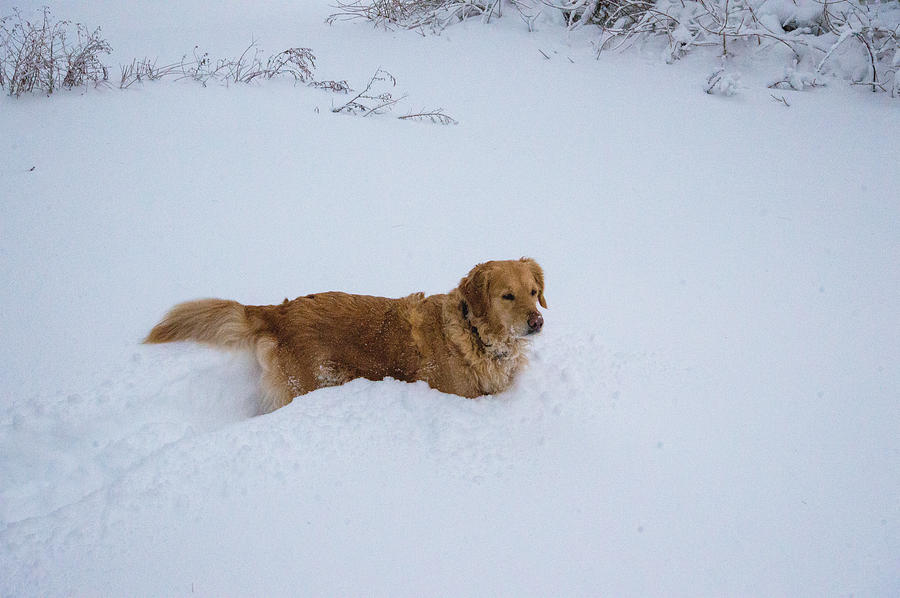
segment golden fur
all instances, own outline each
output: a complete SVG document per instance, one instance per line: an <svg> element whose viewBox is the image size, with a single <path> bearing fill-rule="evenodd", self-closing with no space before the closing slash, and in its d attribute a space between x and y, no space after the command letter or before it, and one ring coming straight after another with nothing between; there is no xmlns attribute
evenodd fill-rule
<svg viewBox="0 0 900 598"><path fill-rule="evenodd" d="M398 299L331 292L307 295L272 306L246 306L230 300L206 299L183 303L174 307L143 341L149 343L191 340L220 347L251 351L262 368L263 410L270 411L290 403L293 397L324 387L337 385L361 377L377 381L389 377L409 382L421 380L438 390L470 398L505 391L526 362L527 335L540 331L543 321L536 304L545 307L543 270L533 259L508 260L477 264L450 293L427 296L420 292Z"/></svg>

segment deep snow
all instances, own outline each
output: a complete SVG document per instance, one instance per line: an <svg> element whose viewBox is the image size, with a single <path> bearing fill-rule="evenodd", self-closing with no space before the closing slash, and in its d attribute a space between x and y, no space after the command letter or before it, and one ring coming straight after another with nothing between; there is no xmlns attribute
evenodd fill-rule
<svg viewBox="0 0 900 598"><path fill-rule="evenodd" d="M146 55L175 60L198 44L215 56L235 56L254 35L271 52L298 45L314 49L321 79L345 79L359 89L379 65L394 74L408 98L397 112L441 106L461 124L448 127L329 113L341 97L277 80L250 87L168 82L1 101L0 331L0 595L681 595L890 596L900 594L900 309L900 213L895 144L900 118L896 101L841 84L790 95L791 108L772 101L763 81L782 73L760 57L744 74L741 94L723 99L702 93L715 56L697 53L670 67L639 51L595 60L586 29L568 36L548 23L530 35L516 18L454 26L438 37L376 30L360 22L326 26L327 3L286 3L211 9L203 3L59 3L54 14L103 27L119 64ZM548 310L530 368L507 394L470 401L438 393L421 384L357 382L311 394L274 413L254 418L254 370L247 359L191 346L142 347L138 342L166 309L179 300L214 295L257 304L329 289L391 296L448 291L476 261L534 256L546 269Z"/></svg>

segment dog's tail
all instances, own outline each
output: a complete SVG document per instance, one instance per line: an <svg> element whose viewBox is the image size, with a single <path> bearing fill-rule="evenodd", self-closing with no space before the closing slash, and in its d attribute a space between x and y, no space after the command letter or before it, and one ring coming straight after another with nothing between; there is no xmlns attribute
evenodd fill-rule
<svg viewBox="0 0 900 598"><path fill-rule="evenodd" d="M181 303L170 310L162 320L153 328L145 339L144 343L160 343L189 340L229 349L250 349L259 335L257 328L248 316L245 306L235 301L216 299L203 299Z"/></svg>
<svg viewBox="0 0 900 598"><path fill-rule="evenodd" d="M266 307L245 306L235 301L216 299L203 299L177 304L149 333L143 343L161 343L177 341L193 341L227 349L246 350L255 356L262 369L262 380L263 394L260 405L265 413L290 403L293 397L304 392L287 378L278 361L276 337L262 314Z"/></svg>

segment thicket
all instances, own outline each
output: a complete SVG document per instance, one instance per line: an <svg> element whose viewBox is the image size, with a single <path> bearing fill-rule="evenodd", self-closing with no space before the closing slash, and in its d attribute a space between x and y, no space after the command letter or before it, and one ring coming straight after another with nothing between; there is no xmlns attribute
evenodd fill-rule
<svg viewBox="0 0 900 598"><path fill-rule="evenodd" d="M532 29L541 14L555 13L569 30L590 26L598 30L597 53L624 48L657 37L665 42L664 57L669 62L674 62L695 48L707 46L719 49L723 66L709 76L708 93L731 93L735 77L727 73L728 59L738 54L773 50L788 54L784 75L769 86L775 88L805 89L823 84L826 75L832 75L900 98L900 2L896 0L499 0L338 0L337 11L328 20L364 19L385 27L398 27L437 32L454 23L468 19L478 19L487 22L507 11L513 11Z"/></svg>

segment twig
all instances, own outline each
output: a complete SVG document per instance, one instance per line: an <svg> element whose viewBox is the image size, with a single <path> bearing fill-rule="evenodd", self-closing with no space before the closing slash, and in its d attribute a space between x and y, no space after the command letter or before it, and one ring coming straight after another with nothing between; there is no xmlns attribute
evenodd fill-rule
<svg viewBox="0 0 900 598"><path fill-rule="evenodd" d="M349 94L352 90L346 80L337 81L329 80L324 81L312 81L309 85L316 88L323 89L337 93Z"/></svg>
<svg viewBox="0 0 900 598"><path fill-rule="evenodd" d="M424 110L414 114L408 114L404 116L398 117L401 120L427 120L430 122L445 125L453 124L454 125L458 124L458 121L450 116L444 113L442 108L436 108L438 109L427 111Z"/></svg>
<svg viewBox="0 0 900 598"><path fill-rule="evenodd" d="M394 98L389 94L384 94L381 98L381 103L367 110L363 115L364 118L372 114L376 114L385 108L389 108L393 106L403 99L404 99L408 96L404 95L398 98Z"/></svg>

